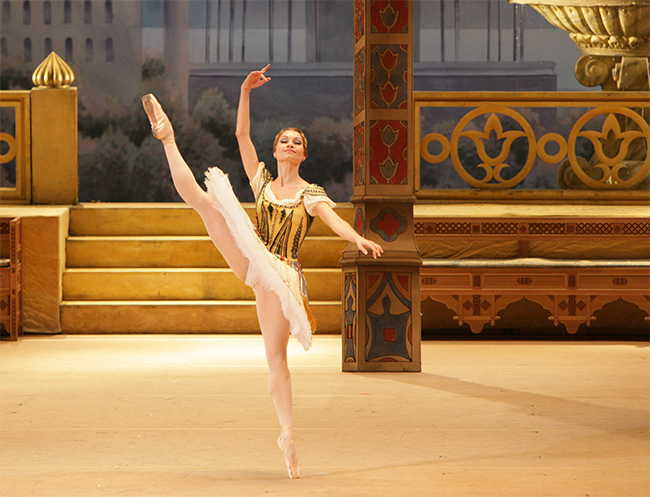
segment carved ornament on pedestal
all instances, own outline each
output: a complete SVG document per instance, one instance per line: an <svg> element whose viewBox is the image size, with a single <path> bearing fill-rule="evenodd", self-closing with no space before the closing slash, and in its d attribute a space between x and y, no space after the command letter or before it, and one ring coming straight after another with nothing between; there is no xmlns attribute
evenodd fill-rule
<svg viewBox="0 0 650 497"><path fill-rule="evenodd" d="M650 75L650 0L509 0L513 3L527 4L539 12L554 26L568 32L583 54L576 63L576 77L581 84L590 87L600 85L604 91L615 91L648 90Z"/></svg>
<svg viewBox="0 0 650 497"><path fill-rule="evenodd" d="M575 65L575 76L582 85L591 87L600 85L604 91L646 91L650 89L650 0L509 0L513 3L527 4L539 12L554 26L568 32L583 53ZM559 181L562 188L587 189L593 188L586 176L598 175L599 161L596 153L590 162L584 164L585 177L577 177L570 167L569 161L565 161L559 168ZM618 123L610 128L624 132L640 132L647 136L645 129L650 119L650 115L646 109L636 109L637 116L615 116ZM644 141L638 139L632 149L619 161L632 176L641 170L647 159L647 147ZM606 138L603 144L603 150L617 148L619 138ZM645 178L636 188L648 189L648 173ZM617 184L624 184L622 178Z"/></svg>

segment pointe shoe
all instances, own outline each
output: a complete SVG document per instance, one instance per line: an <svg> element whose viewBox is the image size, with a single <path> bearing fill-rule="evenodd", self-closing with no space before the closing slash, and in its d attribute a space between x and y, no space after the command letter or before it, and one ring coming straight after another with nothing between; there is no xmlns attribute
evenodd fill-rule
<svg viewBox="0 0 650 497"><path fill-rule="evenodd" d="M165 145L174 143L175 141L173 129L171 123L157 100L153 94L146 94L142 99L143 106L151 125L152 130L154 137L162 141Z"/></svg>
<svg viewBox="0 0 650 497"><path fill-rule="evenodd" d="M285 457L285 462L287 467L289 478L294 479L300 478L300 461L292 465L287 457L287 450L293 446L295 451L295 436L292 425L286 425L281 428L281 433L278 439L278 445Z"/></svg>

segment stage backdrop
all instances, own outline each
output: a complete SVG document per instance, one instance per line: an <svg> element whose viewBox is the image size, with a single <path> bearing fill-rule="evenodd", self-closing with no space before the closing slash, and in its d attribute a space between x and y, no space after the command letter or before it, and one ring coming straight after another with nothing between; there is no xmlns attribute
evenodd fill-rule
<svg viewBox="0 0 650 497"><path fill-rule="evenodd" d="M234 132L239 84L248 72L271 61L273 82L253 94L253 133L261 158L273 169L271 147L274 134L287 124L303 128L309 139L310 156L302 173L307 180L322 184L335 201L349 201L352 191L353 0L2 0L1 5L1 85L3 89L31 88L31 72L53 50L74 69L79 98L79 199L83 202L164 202L180 200L173 189L160 144L153 139L139 100L144 93L154 92L172 119L181 151L201 182L205 169L216 164L228 173L241 201L253 200L239 161ZM414 6L414 90L582 90L572 72L579 50L566 34L553 27L532 9L511 5L505 0L416 0ZM2 171L1 185L11 185L11 171Z"/></svg>

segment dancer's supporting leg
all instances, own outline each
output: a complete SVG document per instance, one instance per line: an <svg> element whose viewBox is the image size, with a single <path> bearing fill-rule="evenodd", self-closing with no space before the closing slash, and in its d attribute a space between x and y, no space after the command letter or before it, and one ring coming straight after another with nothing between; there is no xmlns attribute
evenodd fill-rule
<svg viewBox="0 0 650 497"><path fill-rule="evenodd" d="M293 430L293 411L291 378L287 360L287 347L290 334L288 321L283 314L280 301L277 294L266 289L259 282L255 287L257 312L264 340L266 356L268 367L268 391L274 403L280 425L282 429L278 444L284 453L290 478L297 478L300 474L300 468Z"/></svg>
<svg viewBox="0 0 650 497"><path fill-rule="evenodd" d="M182 199L198 212L204 223L211 239L239 280L245 281L248 270L249 262L236 245L223 216L213 205L210 199L197 183L192 172L182 157L175 142L172 126L157 100L151 94L143 98L143 103L148 116L155 136L163 142L174 185ZM257 309L264 340L267 360L269 367L268 385L282 429L282 433L278 442L285 455L290 477L298 477L300 471L293 433L293 414L290 376L287 364L286 352L289 336L289 324L282 312L280 301L276 294L264 288L259 281L255 286Z"/></svg>

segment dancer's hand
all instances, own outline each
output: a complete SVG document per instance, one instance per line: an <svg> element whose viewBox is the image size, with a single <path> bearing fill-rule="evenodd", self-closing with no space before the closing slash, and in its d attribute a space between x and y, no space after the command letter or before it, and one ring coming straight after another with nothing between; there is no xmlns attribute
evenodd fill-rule
<svg viewBox="0 0 650 497"><path fill-rule="evenodd" d="M270 68L270 63L260 70L256 71L252 71L246 78L242 84L242 89L250 91L251 90L260 87L265 84L271 80L271 78L265 76L265 72Z"/></svg>
<svg viewBox="0 0 650 497"><path fill-rule="evenodd" d="M383 252L383 248L378 244L374 242L363 237L359 236L356 242L358 249L365 255L367 255L369 249L371 251L374 259L380 257Z"/></svg>

